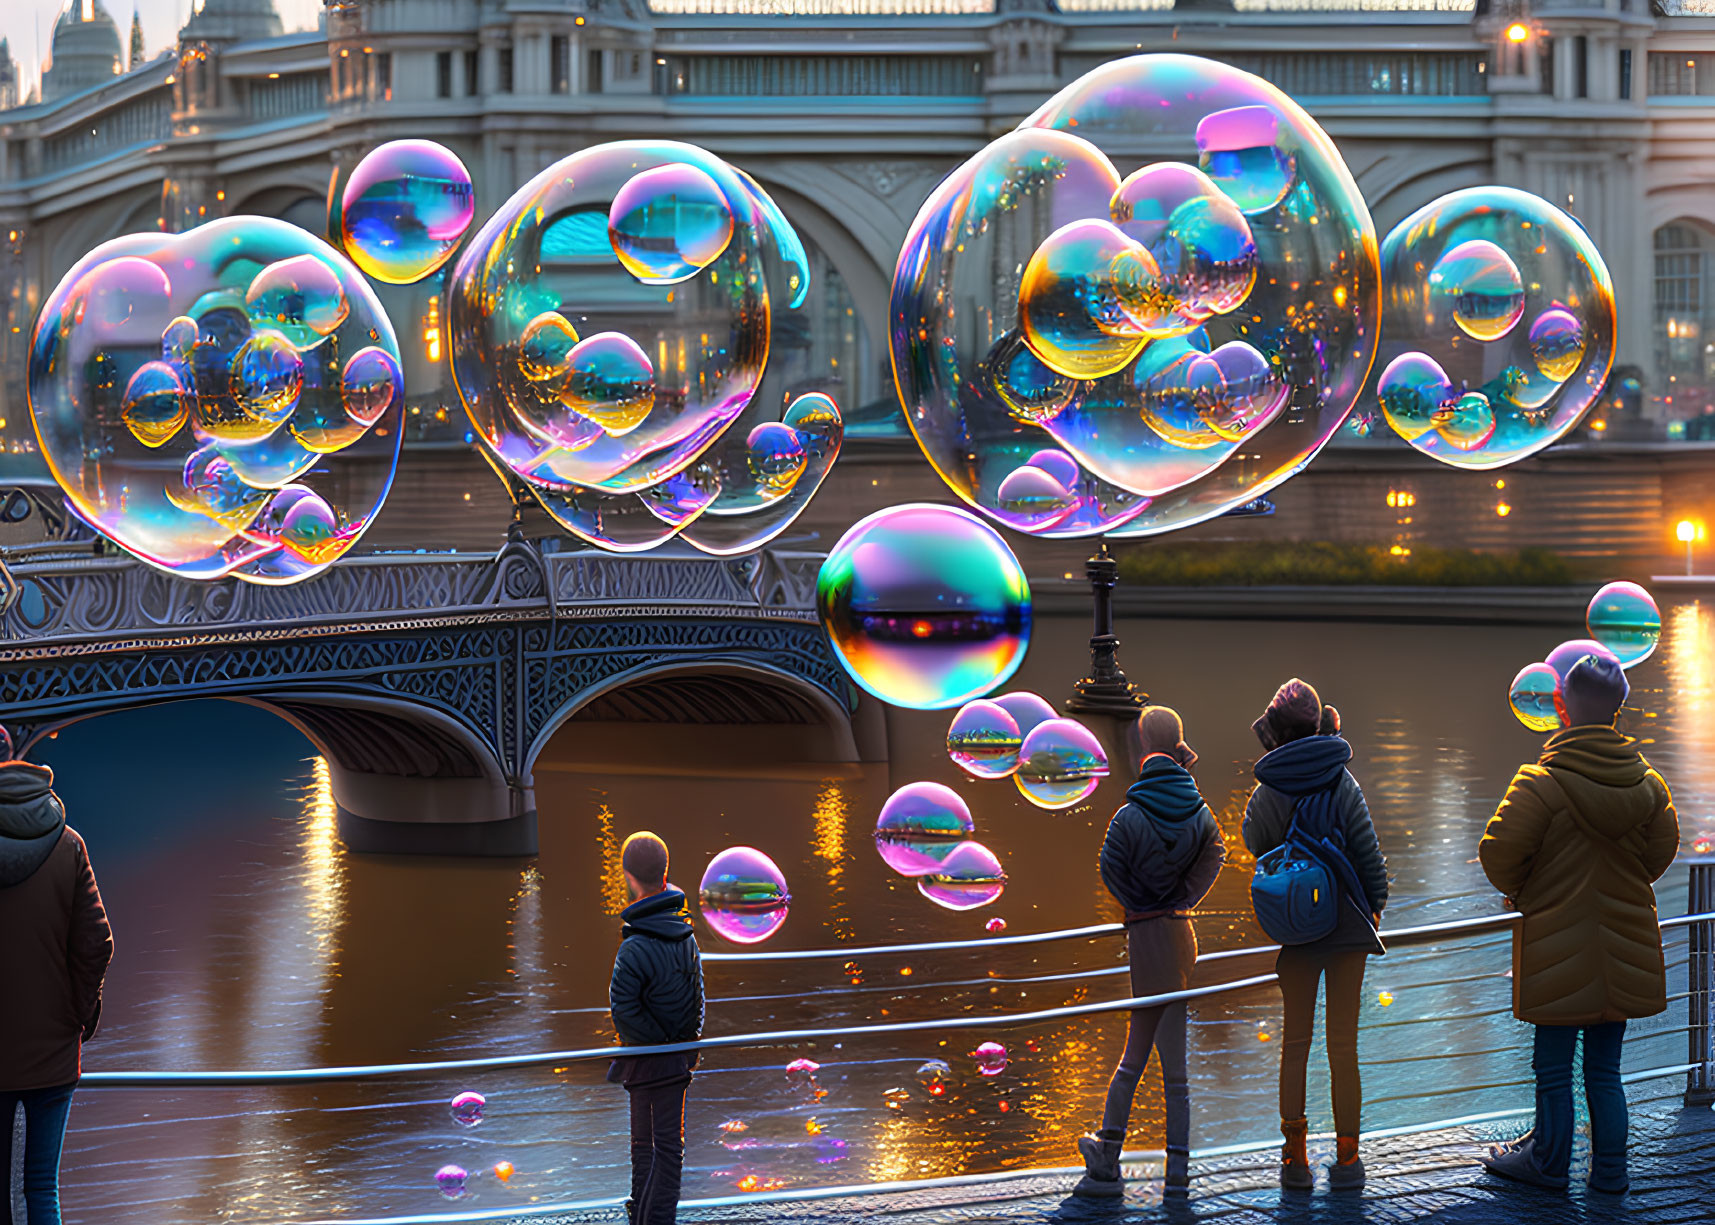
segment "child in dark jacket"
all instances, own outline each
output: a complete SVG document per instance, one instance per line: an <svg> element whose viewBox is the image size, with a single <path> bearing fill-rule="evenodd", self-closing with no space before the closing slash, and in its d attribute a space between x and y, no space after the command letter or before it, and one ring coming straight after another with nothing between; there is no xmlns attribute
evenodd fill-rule
<svg viewBox="0 0 1715 1225"><path fill-rule="evenodd" d="M687 915L685 894L667 884L668 852L665 843L653 833L639 832L628 837L622 849L622 865L633 902L622 913L622 937L609 989L612 1020L622 1043L629 1046L667 1045L699 1039L704 1019L704 989L699 953ZM616 1057L607 1078L623 1085L630 1095L632 1183L625 1210L632 1225L674 1225L683 1163L685 1098L697 1057L693 1051Z"/></svg>
<svg viewBox="0 0 1715 1225"><path fill-rule="evenodd" d="M1313 836L1326 836L1343 848L1366 894L1353 905L1342 902L1334 931L1317 941L1282 948L1276 961L1284 1012L1279 1094L1283 1146L1280 1176L1283 1188L1308 1191L1315 1181L1307 1157L1306 1077L1319 981L1326 976L1326 1031L1338 1152L1328 1178L1333 1189L1358 1189L1365 1176L1358 1150L1361 1091L1357 1055L1357 1027L1366 956L1385 951L1375 931L1388 896L1386 866L1361 788L1346 767L1352 756L1351 746L1338 734L1339 718L1308 683L1295 678L1280 687L1264 714L1252 726L1266 752L1254 765L1258 785L1248 803L1241 831L1248 850L1259 857L1285 843L1299 800L1316 796L1315 813L1329 828L1304 831Z"/></svg>
<svg viewBox="0 0 1715 1225"><path fill-rule="evenodd" d="M1223 838L1188 769L1197 756L1184 741L1181 718L1170 707L1146 707L1137 721L1139 776L1111 822L1101 850L1100 871L1107 889L1125 908L1133 998L1187 989L1198 949L1189 913L1211 889L1226 855ZM1123 1192L1119 1160L1136 1090L1152 1049L1158 1053L1163 1077L1166 1108L1166 1196L1183 1198L1188 1192L1189 1103L1186 1058L1186 1007L1182 1002L1132 1011L1126 1047L1110 1084L1100 1130L1079 1140L1087 1171L1074 1193L1086 1196L1120 1196Z"/></svg>

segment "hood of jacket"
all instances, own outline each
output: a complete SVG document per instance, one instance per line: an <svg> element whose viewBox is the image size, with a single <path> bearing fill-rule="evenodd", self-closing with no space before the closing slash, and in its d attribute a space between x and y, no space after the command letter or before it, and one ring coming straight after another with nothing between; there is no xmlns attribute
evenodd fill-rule
<svg viewBox="0 0 1715 1225"><path fill-rule="evenodd" d="M58 843L65 821L63 805L52 789L53 773L48 767L21 761L0 763L0 887L10 887L28 879L46 860Z"/></svg>
<svg viewBox="0 0 1715 1225"><path fill-rule="evenodd" d="M686 895L676 887L669 886L663 891L632 903L622 911L622 937L639 934L663 940L676 941L687 939L693 935L694 929L689 921Z"/></svg>
<svg viewBox="0 0 1715 1225"><path fill-rule="evenodd" d="M1255 763L1254 774L1259 782L1289 796L1301 796L1333 787L1340 779L1352 756L1351 746L1340 736L1311 735L1282 745L1268 752Z"/></svg>
<svg viewBox="0 0 1715 1225"><path fill-rule="evenodd" d="M1547 741L1538 765L1550 770L1586 822L1603 834L1616 840L1653 815L1657 807L1655 789L1646 783L1651 768L1638 751L1637 741L1606 725L1583 725L1560 730Z"/></svg>
<svg viewBox="0 0 1715 1225"><path fill-rule="evenodd" d="M1158 754L1150 757L1142 763L1139 777L1126 792L1127 799L1158 827L1181 825L1195 817L1205 805L1193 778L1184 768L1167 756Z"/></svg>

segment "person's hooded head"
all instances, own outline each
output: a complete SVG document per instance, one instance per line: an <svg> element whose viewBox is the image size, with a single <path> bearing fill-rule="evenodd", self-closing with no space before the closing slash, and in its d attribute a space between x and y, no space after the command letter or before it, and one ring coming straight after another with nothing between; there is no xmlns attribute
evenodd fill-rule
<svg viewBox="0 0 1715 1225"><path fill-rule="evenodd" d="M1185 741L1182 720L1176 711L1168 707L1151 705L1144 708L1140 713L1133 730L1136 759L1140 767L1142 762L1155 755L1164 755L1183 768L1190 769L1197 760L1197 755Z"/></svg>
<svg viewBox="0 0 1715 1225"><path fill-rule="evenodd" d="M1316 690L1304 680L1293 678L1279 687L1261 717L1253 723L1253 729L1264 749L1270 751L1284 744L1317 734L1322 730L1323 706Z"/></svg>
<svg viewBox="0 0 1715 1225"><path fill-rule="evenodd" d="M1614 724L1619 710L1629 695L1629 684L1621 667L1612 659L1594 654L1587 654L1574 663L1555 695L1555 706L1562 719L1568 727Z"/></svg>

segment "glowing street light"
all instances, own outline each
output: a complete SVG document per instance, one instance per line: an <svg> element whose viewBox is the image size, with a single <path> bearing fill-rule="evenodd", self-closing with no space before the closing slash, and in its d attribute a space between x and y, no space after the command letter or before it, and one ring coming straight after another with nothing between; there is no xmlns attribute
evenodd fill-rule
<svg viewBox="0 0 1715 1225"><path fill-rule="evenodd" d="M1677 539L1685 544L1686 554L1686 575L1690 577L1693 573L1693 543L1698 535L1697 526L1692 520L1681 520L1677 525L1676 533Z"/></svg>
<svg viewBox="0 0 1715 1225"><path fill-rule="evenodd" d="M1530 30L1525 24L1515 22L1506 29L1506 38L1513 43L1522 43L1530 37Z"/></svg>

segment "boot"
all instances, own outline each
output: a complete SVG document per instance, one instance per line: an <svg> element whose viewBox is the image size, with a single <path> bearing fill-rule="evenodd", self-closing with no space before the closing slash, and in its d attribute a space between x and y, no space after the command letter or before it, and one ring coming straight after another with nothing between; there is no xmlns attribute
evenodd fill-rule
<svg viewBox="0 0 1715 1225"><path fill-rule="evenodd" d="M1123 1142L1123 1135L1116 1137L1105 1131L1085 1135L1078 1140L1078 1148L1085 1161L1086 1173L1074 1189L1074 1194L1079 1196L1104 1198L1123 1196L1123 1182L1121 1178L1119 1160Z"/></svg>
<svg viewBox="0 0 1715 1225"><path fill-rule="evenodd" d="M1281 1152L1280 1183L1283 1189L1297 1191L1308 1191L1314 1187L1314 1177L1307 1157L1307 1118L1300 1117L1296 1119L1282 1119L1281 1126L1284 1142Z"/></svg>
<svg viewBox="0 0 1715 1225"><path fill-rule="evenodd" d="M1164 1199L1188 1199L1189 1188L1188 1149L1169 1145L1166 1150L1166 1158L1164 1176Z"/></svg>
<svg viewBox="0 0 1715 1225"><path fill-rule="evenodd" d="M1337 1156L1335 1162L1328 1166L1328 1184L1330 1190L1361 1190L1365 1182L1364 1165L1358 1153L1359 1139L1355 1136L1338 1136L1337 1141Z"/></svg>

